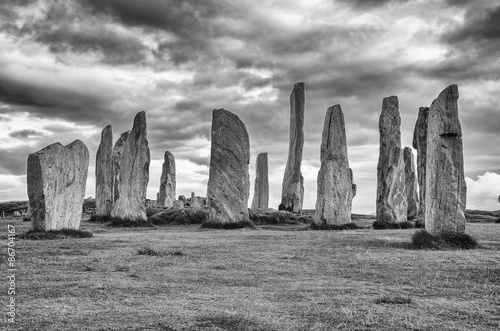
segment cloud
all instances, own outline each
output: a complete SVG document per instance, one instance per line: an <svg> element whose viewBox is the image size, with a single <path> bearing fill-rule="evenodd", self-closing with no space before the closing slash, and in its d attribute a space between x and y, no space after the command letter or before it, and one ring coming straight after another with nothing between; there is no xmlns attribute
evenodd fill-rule
<svg viewBox="0 0 500 331"><path fill-rule="evenodd" d="M477 41L482 40L496 41L500 40L500 26L498 23L500 20L500 6L486 10L482 10L478 11L471 9L466 12L464 24L460 28L446 34L444 37L446 41L453 44L471 40Z"/></svg>
<svg viewBox="0 0 500 331"><path fill-rule="evenodd" d="M22 129L24 130L13 131L8 134L9 137L14 138L22 138L20 139L26 138L37 137L41 137L45 135L45 133L36 130L26 129Z"/></svg>
<svg viewBox="0 0 500 331"><path fill-rule="evenodd" d="M482 175L477 176L477 180L466 178L467 188L467 209L494 210L500 209L498 198L500 194L500 175L492 172L487 172Z"/></svg>

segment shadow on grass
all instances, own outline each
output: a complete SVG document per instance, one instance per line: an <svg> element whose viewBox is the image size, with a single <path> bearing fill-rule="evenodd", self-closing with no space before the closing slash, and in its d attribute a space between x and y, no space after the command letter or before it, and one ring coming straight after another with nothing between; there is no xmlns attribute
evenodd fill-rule
<svg viewBox="0 0 500 331"><path fill-rule="evenodd" d="M186 255L182 250L178 249L168 252L156 250L150 247L142 247L137 251L138 255L155 256L161 257L162 256L184 256Z"/></svg>
<svg viewBox="0 0 500 331"><path fill-rule="evenodd" d="M315 224L317 223L312 223L308 229L313 230L353 230L360 229L362 228L358 226L354 223L347 223L339 225L328 224L324 223L320 225Z"/></svg>
<svg viewBox="0 0 500 331"><path fill-rule="evenodd" d="M381 222L375 221L373 224L373 228L376 230L382 230L403 229L409 229L416 228L414 224L410 222L397 222L393 223L387 222Z"/></svg>
<svg viewBox="0 0 500 331"><path fill-rule="evenodd" d="M198 327L207 328L215 328L223 330L247 330L264 331L273 330L271 327L271 329L267 326L260 325L257 321L244 317L238 314L229 314L217 313L219 314L201 316L196 319Z"/></svg>
<svg viewBox="0 0 500 331"><path fill-rule="evenodd" d="M401 249L418 250L457 250L474 249L480 247L476 239L469 235L464 233L444 233L440 235L432 235L425 230L419 230L413 234L410 242L400 241L395 241L384 239L379 239L371 240L367 242L370 246L381 247L389 247Z"/></svg>
<svg viewBox="0 0 500 331"><path fill-rule="evenodd" d="M386 304L409 304L412 302L412 298L409 296L397 296L399 295L390 296L386 295L381 297L374 300L374 303L379 304L383 303Z"/></svg>
<svg viewBox="0 0 500 331"><path fill-rule="evenodd" d="M134 228L141 227L147 227L152 228L157 227L148 221L144 220L137 220L125 219L107 216L93 216L87 221L93 223L106 223L107 226L112 227Z"/></svg>
<svg viewBox="0 0 500 331"><path fill-rule="evenodd" d="M201 228L208 229L243 229L243 228L258 229L252 221L248 220L249 221L244 221L232 223L222 223L206 222L201 225Z"/></svg>
<svg viewBox="0 0 500 331"><path fill-rule="evenodd" d="M16 237L19 239L28 240L51 240L71 238L89 238L93 236L92 232L87 231L71 229L60 229L62 230L40 231L30 230Z"/></svg>

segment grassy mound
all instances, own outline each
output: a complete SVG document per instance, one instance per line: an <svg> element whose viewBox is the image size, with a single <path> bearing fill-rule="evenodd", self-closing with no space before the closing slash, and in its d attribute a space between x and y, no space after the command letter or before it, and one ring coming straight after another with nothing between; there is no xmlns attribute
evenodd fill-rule
<svg viewBox="0 0 500 331"><path fill-rule="evenodd" d="M250 220L246 221L245 221L234 223L223 223L225 224L210 222L206 222L201 225L201 228L214 229L238 229L247 228L256 229L256 227L254 223Z"/></svg>
<svg viewBox="0 0 500 331"><path fill-rule="evenodd" d="M478 245L477 240L471 236L464 233L444 233L440 235L432 235L425 230L420 230L415 233L412 237L412 244L413 248L418 249L434 249L438 250L443 249L475 249Z"/></svg>
<svg viewBox="0 0 500 331"><path fill-rule="evenodd" d="M324 223L320 225L315 224L317 223L313 223L309 226L311 230L352 230L361 229L354 223L347 223L339 225L335 225L329 224Z"/></svg>
<svg viewBox="0 0 500 331"><path fill-rule="evenodd" d="M19 239L30 240L51 240L71 238L89 238L93 236L92 232L87 231L71 229L60 229L62 230L40 231L30 230L18 236Z"/></svg>
<svg viewBox="0 0 500 331"><path fill-rule="evenodd" d="M171 224L169 225L194 224L202 224L208 220L208 209L198 208L174 209L173 208L162 212L155 214L148 218L149 222L156 225L164 225Z"/></svg>
<svg viewBox="0 0 500 331"><path fill-rule="evenodd" d="M397 229L411 229L415 227L412 223L405 221L407 222L395 222L397 223L381 222L375 221L373 224L373 228L377 230Z"/></svg>

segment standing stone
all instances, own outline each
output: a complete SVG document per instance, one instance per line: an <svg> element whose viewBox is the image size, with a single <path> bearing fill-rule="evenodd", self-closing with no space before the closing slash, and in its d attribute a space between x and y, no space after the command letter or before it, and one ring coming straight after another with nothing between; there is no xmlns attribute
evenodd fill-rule
<svg viewBox="0 0 500 331"><path fill-rule="evenodd" d="M395 95L383 99L382 112L379 120L380 142L379 158L377 169L377 222L382 223L389 223L402 222L406 221L407 211L407 201L405 189L404 164L403 152L401 148L401 137L400 126L401 122L398 99Z"/></svg>
<svg viewBox="0 0 500 331"><path fill-rule="evenodd" d="M249 188L249 171L248 169L250 157L249 137L245 126L238 116L224 109L214 109L212 115L210 167L207 194L209 211L209 223L214 224L226 224L243 225L248 224L249 218L248 208Z"/></svg>
<svg viewBox="0 0 500 331"><path fill-rule="evenodd" d="M96 165L95 169L96 177L96 194L95 198L96 206L96 216L109 216L114 204L113 190L114 184L113 157L113 137L111 125L107 125L101 132L101 139L96 156Z"/></svg>
<svg viewBox="0 0 500 331"><path fill-rule="evenodd" d="M251 209L267 209L269 200L269 191L268 168L268 153L261 153L257 155L256 166L256 174L254 192L254 196L252 202Z"/></svg>
<svg viewBox="0 0 500 331"><path fill-rule="evenodd" d="M336 105L327 109L323 130L320 156L321 162L321 167L318 173L317 184L317 197L314 221L317 225L339 225L351 222L351 212L353 193L352 172L349 167L344 117L340 105Z"/></svg>
<svg viewBox="0 0 500 331"><path fill-rule="evenodd" d="M441 92L437 98L433 101L429 110L428 120L427 143L426 188L426 203L425 230L434 235L449 232L461 233L465 232L466 185L464 173L462 137L462 132L458 114L457 100L459 96L457 85L450 85Z"/></svg>
<svg viewBox="0 0 500 331"><path fill-rule="evenodd" d="M123 133L122 133L120 137L115 144L113 148L112 158L113 166L113 190L112 194L115 203L117 201L120 195L119 189L120 177L120 162L121 158L125 145L131 131L129 130Z"/></svg>
<svg viewBox="0 0 500 331"><path fill-rule="evenodd" d="M184 209L184 202L180 200L175 200L173 203L173 208L176 209Z"/></svg>
<svg viewBox="0 0 500 331"><path fill-rule="evenodd" d="M415 171L414 158L412 150L410 147L405 147L403 155L404 155L405 172L405 185L407 200L407 220L413 220L417 219L418 215L418 204L417 181Z"/></svg>
<svg viewBox="0 0 500 331"><path fill-rule="evenodd" d="M167 150L164 155L164 162L162 166L162 172L161 176L159 193L157 195L157 205L163 207L173 207L173 202L177 199L175 198L176 188L176 178L175 161L174 157L172 153Z"/></svg>
<svg viewBox="0 0 500 331"><path fill-rule="evenodd" d="M304 139L304 133L303 129L304 123L305 97L305 83L299 82L294 85L290 97L290 109L291 113L290 120L290 132L288 157L283 180L282 189L282 198L279 206L279 210L285 210L300 214L303 204L304 187L303 184L303 177L301 173L301 167Z"/></svg>
<svg viewBox="0 0 500 331"><path fill-rule="evenodd" d="M119 196L111 213L112 217L131 220L135 221L140 220L146 220L146 193L149 176L150 152L148 145L147 136L146 116L144 110L135 116L133 127L128 138L125 142L119 165L120 169L118 186Z"/></svg>
<svg viewBox="0 0 500 331"><path fill-rule="evenodd" d="M39 151L29 155L27 163L27 186L29 201L29 209L31 213L32 224L34 231L43 231L67 229L79 229L85 192L89 161L89 152L86 146L80 140L76 140L65 147L59 143L52 144Z"/></svg>
<svg viewBox="0 0 500 331"><path fill-rule="evenodd" d="M425 199L426 186L425 188L426 178L426 169L427 147L427 133L428 121L429 107L420 107L417 120L415 126L413 137L413 146L417 151L417 169L419 192L419 198L418 217L417 224L421 227L423 227L425 223L425 212L426 208Z"/></svg>

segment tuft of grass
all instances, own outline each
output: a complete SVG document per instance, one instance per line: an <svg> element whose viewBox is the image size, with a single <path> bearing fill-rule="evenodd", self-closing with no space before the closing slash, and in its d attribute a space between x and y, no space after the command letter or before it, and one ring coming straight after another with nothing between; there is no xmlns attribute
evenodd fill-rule
<svg viewBox="0 0 500 331"><path fill-rule="evenodd" d="M116 218L109 217L108 219L109 223L107 225L110 227L121 227L128 228L147 227L155 227L155 225L145 220L135 220Z"/></svg>
<svg viewBox="0 0 500 331"><path fill-rule="evenodd" d="M71 229L60 229L62 230L40 231L30 230L18 236L19 239L30 240L51 240L71 238L89 238L93 236L92 232L87 231Z"/></svg>
<svg viewBox="0 0 500 331"><path fill-rule="evenodd" d="M205 328L215 328L223 330L251 330L260 331L269 330L264 328L255 321L246 318L239 314L226 314L220 313L212 315L205 316L201 316L197 318L197 326Z"/></svg>
<svg viewBox="0 0 500 331"><path fill-rule="evenodd" d="M167 252L156 250L150 247L142 247L137 251L138 255L157 256L161 257L162 256L169 256L167 255L174 256L184 256L185 254L182 250L178 249L172 250L174 251Z"/></svg>
<svg viewBox="0 0 500 331"><path fill-rule="evenodd" d="M247 228L256 229L255 225L252 221L248 220L248 221L237 222L233 223L222 223L206 222L201 225L201 228L214 229L238 229Z"/></svg>
<svg viewBox="0 0 500 331"><path fill-rule="evenodd" d="M440 235L433 235L429 233L425 230L420 230L415 233L412 237L412 244L413 248L418 249L433 249L437 250L446 249L473 249L477 247L478 243L476 239L469 235L464 233L444 233Z"/></svg>
<svg viewBox="0 0 500 331"><path fill-rule="evenodd" d="M313 230L352 230L361 229L356 224L351 222L352 223L347 223L339 225L329 224L324 223L319 225L315 223L310 224L310 229Z"/></svg>
<svg viewBox="0 0 500 331"><path fill-rule="evenodd" d="M386 295L381 297L374 300L374 303L379 304L383 303L388 304L409 304L412 302L412 298L409 296L397 296L399 295L392 296L388 296Z"/></svg>
<svg viewBox="0 0 500 331"><path fill-rule="evenodd" d="M397 222L393 223L387 222L381 222L375 221L373 224L373 228L377 230L396 229L411 229L415 227L412 223L407 221L403 222Z"/></svg>

